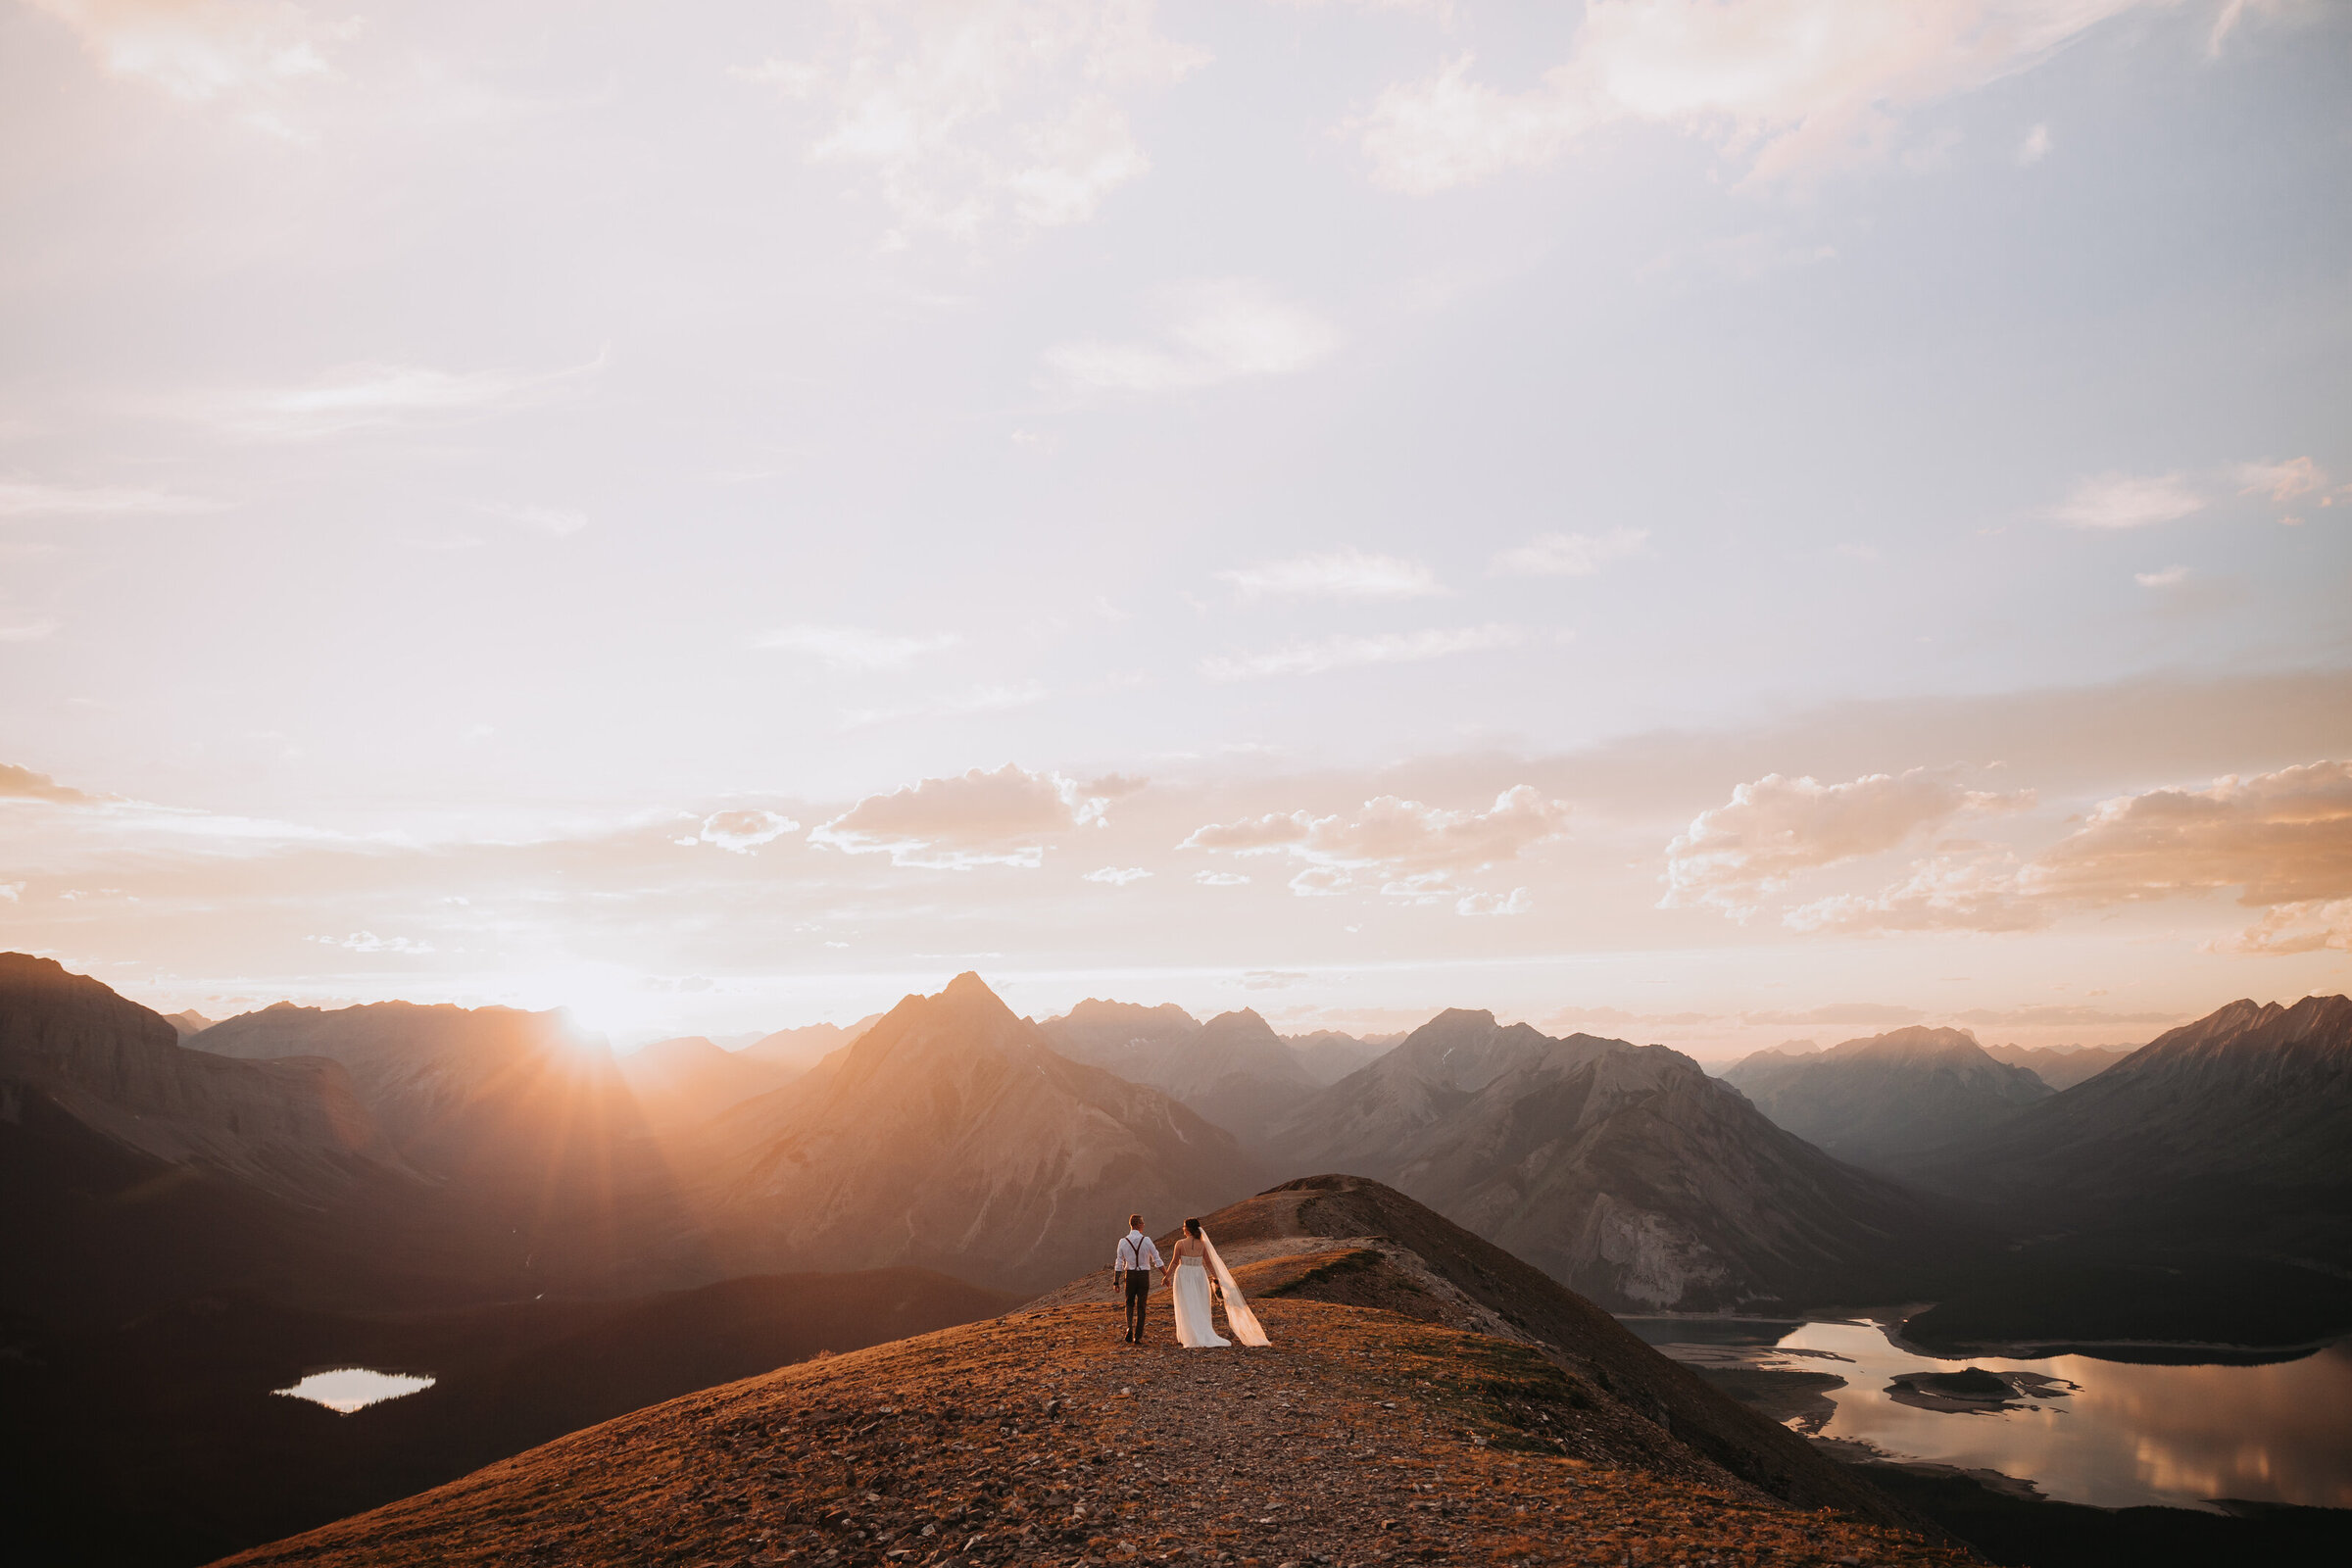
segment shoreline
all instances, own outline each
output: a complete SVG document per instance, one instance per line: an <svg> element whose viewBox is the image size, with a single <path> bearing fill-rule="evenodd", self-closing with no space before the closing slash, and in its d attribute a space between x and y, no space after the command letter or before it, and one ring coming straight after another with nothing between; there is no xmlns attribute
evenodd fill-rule
<svg viewBox="0 0 2352 1568"><path fill-rule="evenodd" d="M1667 1321L1700 1323L1823 1323L1876 1326L1895 1348L1933 1360L1965 1360L1980 1356L2018 1360L2045 1360L2075 1354L2102 1360L2099 1350L2204 1353L2283 1361L2301 1358L2352 1341L2352 1335L2332 1335L2294 1344L2265 1345L2219 1341L2094 1340L2063 1339L1968 1342L1962 1350L1936 1349L1911 1339L1903 1330L1910 1316L1926 1311L1935 1302L1919 1302L1896 1308L1851 1311L1814 1310L1780 1313L1644 1311L1613 1313L1620 1321Z"/></svg>

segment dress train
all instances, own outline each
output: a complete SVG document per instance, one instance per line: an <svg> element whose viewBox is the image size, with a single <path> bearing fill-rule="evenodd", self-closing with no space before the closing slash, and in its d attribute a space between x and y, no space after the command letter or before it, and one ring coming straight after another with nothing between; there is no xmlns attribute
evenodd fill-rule
<svg viewBox="0 0 2352 1568"><path fill-rule="evenodd" d="M1183 1348L1227 1348L1232 1343L1215 1333L1208 1280L1212 1270L1222 1293L1229 1329L1244 1346L1269 1347L1270 1341L1212 1244L1203 1233L1201 1238L1208 1264L1204 1267L1199 1258L1186 1257L1178 1263L1172 1292L1178 1341Z"/></svg>

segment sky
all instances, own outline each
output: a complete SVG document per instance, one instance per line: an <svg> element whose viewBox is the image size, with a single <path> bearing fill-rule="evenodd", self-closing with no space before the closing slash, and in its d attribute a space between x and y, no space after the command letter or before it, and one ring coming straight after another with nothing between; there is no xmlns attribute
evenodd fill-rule
<svg viewBox="0 0 2352 1568"><path fill-rule="evenodd" d="M566 1007L618 1044L854 1019L970 968L1041 1018L1088 996L1262 1012L1281 1029L1401 1030L1451 1004L1722 1056L1925 1021L2033 1045L2136 1043L2229 1002L2352 991L2352 12L2314 0L1591 0L1591 4L1091 3L347 6L246 0L0 0L0 946L49 956L166 1011L391 999Z"/></svg>

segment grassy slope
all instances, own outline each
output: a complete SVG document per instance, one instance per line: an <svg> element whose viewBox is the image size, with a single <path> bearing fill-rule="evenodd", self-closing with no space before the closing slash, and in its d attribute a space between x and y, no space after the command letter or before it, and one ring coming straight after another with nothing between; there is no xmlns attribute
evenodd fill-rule
<svg viewBox="0 0 2352 1568"><path fill-rule="evenodd" d="M1201 1352L1175 1349L1163 1305L1146 1348L1122 1345L1117 1308L1107 1301L1036 1310L796 1366L657 1406L561 1440L413 1498L232 1559L236 1564L405 1565L837 1562L1034 1561L1162 1553L1184 1546L1270 1564L1322 1556L1348 1562L1408 1553L1459 1562L1670 1562L1697 1553L1724 1564L1960 1564L1966 1557L1900 1532L1776 1504L1754 1494L1616 1467L1580 1452L1584 1429L1575 1382L1530 1348L1375 1309L1292 1298L1263 1303L1273 1350Z"/></svg>

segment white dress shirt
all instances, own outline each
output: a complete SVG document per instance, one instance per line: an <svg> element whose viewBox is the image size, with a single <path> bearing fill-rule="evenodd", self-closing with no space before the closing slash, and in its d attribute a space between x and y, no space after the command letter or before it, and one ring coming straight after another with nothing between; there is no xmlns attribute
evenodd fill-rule
<svg viewBox="0 0 2352 1568"><path fill-rule="evenodd" d="M1139 1230L1131 1230L1118 1245L1113 1270L1139 1270L1161 1267L1163 1261L1152 1240Z"/></svg>

